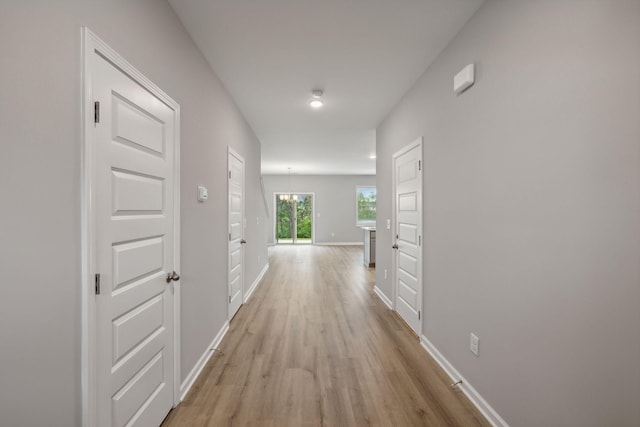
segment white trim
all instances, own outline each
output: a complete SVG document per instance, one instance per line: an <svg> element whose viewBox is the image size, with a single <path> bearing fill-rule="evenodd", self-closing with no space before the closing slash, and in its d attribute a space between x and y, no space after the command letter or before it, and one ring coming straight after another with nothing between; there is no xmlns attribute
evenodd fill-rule
<svg viewBox="0 0 640 427"><path fill-rule="evenodd" d="M81 377L82 425L88 427L96 424L96 365L95 361L97 348L95 319L96 311L95 296L93 292L93 281L96 264L93 249L95 243L93 215L94 211L92 192L94 184L92 180L93 170L93 154L90 136L93 125L92 60L94 54L98 54L116 66L130 78L138 83L175 112L174 135L174 210L173 214L174 242L174 269L180 272L180 105L86 27L81 27L81 34L81 163L81 332ZM180 286L174 283L174 310L173 314L174 350L174 364L173 371L174 379L173 400L174 408L179 402L180 360Z"/></svg>
<svg viewBox="0 0 640 427"><path fill-rule="evenodd" d="M244 303L248 303L247 302L257 288L269 268L269 264L267 263L262 270L258 275L253 283L247 292L244 297Z"/></svg>
<svg viewBox="0 0 640 427"><path fill-rule="evenodd" d="M389 309L393 310L392 301L376 286L375 285L373 289L376 294L381 300Z"/></svg>
<svg viewBox="0 0 640 427"><path fill-rule="evenodd" d="M241 155L230 146L227 146L228 150L227 159L227 222L229 237L231 232L230 216L231 202L230 183L231 185L231 156L235 157L242 165L242 201L241 224L241 234L240 239L244 241L246 230L246 188L245 184L246 178L246 162L244 156ZM227 309L227 320L230 321L237 312L242 304L242 302L238 308L232 315L229 310L231 301L230 288L229 286L231 266L231 249L230 247L231 241L227 239L227 263L226 282L228 298ZM240 243L241 250L240 285L242 298L244 298L246 269L245 268L245 260L246 250L245 245Z"/></svg>
<svg viewBox="0 0 640 427"><path fill-rule="evenodd" d="M174 174L173 178L174 188L174 207L173 211L174 223L174 271L181 272L181 216L180 218L181 206L180 178L181 174L180 167L181 162L180 155L181 150L180 146L181 124L181 120L180 105L174 102L175 106L174 141ZM181 379L181 281L173 281L174 301L173 324L174 340L174 407L181 401L180 396L180 391L178 385Z"/></svg>
<svg viewBox="0 0 640 427"><path fill-rule="evenodd" d="M93 426L96 414L95 405L95 394L92 389L96 382L95 369L96 340L94 316L96 311L94 299L90 290L90 276L95 264L91 243L94 241L91 202L92 174L91 160L93 156L92 147L87 141L90 130L91 112L89 106L92 102L92 82L88 70L93 47L97 41L93 39L93 34L86 28L81 28L81 142L81 269L81 390L82 412L82 426Z"/></svg>
<svg viewBox="0 0 640 427"><path fill-rule="evenodd" d="M221 329L211 343L206 349L186 378L180 387L180 401L184 400L184 399L209 360L214 353L214 351L219 345L229 329L229 322L226 320Z"/></svg>
<svg viewBox="0 0 640 427"><path fill-rule="evenodd" d="M261 191L263 198L265 210L265 213L267 218L269 217L268 202L265 189L263 178L262 174L260 177L260 183Z"/></svg>
<svg viewBox="0 0 640 427"><path fill-rule="evenodd" d="M315 243L315 245L320 246L364 246L364 242L318 242L320 243Z"/></svg>
<svg viewBox="0 0 640 427"><path fill-rule="evenodd" d="M501 417L474 388L437 349L423 334L420 341L422 346L433 358L454 382L463 381L457 386L482 414L494 427L510 427Z"/></svg>

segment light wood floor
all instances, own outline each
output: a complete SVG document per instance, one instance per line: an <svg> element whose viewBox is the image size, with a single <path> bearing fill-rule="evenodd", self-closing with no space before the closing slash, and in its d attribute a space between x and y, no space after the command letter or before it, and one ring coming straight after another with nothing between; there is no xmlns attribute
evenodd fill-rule
<svg viewBox="0 0 640 427"><path fill-rule="evenodd" d="M168 415L163 426L365 426L490 426L459 390L451 390L449 378L421 347L416 336L373 294L374 270L362 266L362 247L278 246L270 249L270 268L260 286L231 322L230 329L220 346L221 353L214 354L184 401Z"/></svg>

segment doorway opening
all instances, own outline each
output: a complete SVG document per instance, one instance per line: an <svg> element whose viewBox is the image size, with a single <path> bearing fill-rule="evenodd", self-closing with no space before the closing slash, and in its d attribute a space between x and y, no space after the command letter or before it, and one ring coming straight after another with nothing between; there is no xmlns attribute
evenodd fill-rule
<svg viewBox="0 0 640 427"><path fill-rule="evenodd" d="M313 214L314 208L313 193L275 193L275 240L276 244L313 244Z"/></svg>

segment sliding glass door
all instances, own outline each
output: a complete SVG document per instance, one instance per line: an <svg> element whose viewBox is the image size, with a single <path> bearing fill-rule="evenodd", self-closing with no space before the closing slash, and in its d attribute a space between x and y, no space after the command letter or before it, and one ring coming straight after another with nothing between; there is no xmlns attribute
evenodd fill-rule
<svg viewBox="0 0 640 427"><path fill-rule="evenodd" d="M275 200L276 213L275 218L275 235L277 244L311 244L313 241L313 194L309 193L275 193Z"/></svg>

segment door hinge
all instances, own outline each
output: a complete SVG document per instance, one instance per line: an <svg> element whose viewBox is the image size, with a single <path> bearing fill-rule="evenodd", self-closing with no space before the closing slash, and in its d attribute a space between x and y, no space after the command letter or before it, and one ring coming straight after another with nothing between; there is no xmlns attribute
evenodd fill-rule
<svg viewBox="0 0 640 427"><path fill-rule="evenodd" d="M231 171L228 171L228 178L231 179Z"/></svg>
<svg viewBox="0 0 640 427"><path fill-rule="evenodd" d="M421 311L418 311L418 317L420 321L421 319Z"/></svg>
<svg viewBox="0 0 640 427"><path fill-rule="evenodd" d="M421 236L419 236L419 246L421 246Z"/></svg>
<svg viewBox="0 0 640 427"><path fill-rule="evenodd" d="M96 295L100 295L101 288L100 275L101 274L95 274L95 293Z"/></svg>
<svg viewBox="0 0 640 427"><path fill-rule="evenodd" d="M231 296L229 296L228 298L229 300L229 304L231 301Z"/></svg>
<svg viewBox="0 0 640 427"><path fill-rule="evenodd" d="M418 168L420 172L421 170L421 162L419 159L418 164Z"/></svg>
<svg viewBox="0 0 640 427"><path fill-rule="evenodd" d="M100 123L100 103L99 101L95 101L94 104L94 122L95 124Z"/></svg>
<svg viewBox="0 0 640 427"><path fill-rule="evenodd" d="M232 239L232 236L230 232L229 234L229 241L233 240Z"/></svg>

